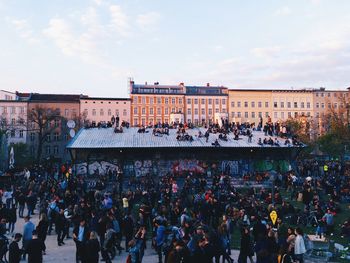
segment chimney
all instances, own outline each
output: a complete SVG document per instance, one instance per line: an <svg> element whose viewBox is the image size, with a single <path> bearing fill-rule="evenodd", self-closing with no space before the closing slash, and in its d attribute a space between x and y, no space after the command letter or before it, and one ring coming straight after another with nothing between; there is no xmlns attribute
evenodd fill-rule
<svg viewBox="0 0 350 263"><path fill-rule="evenodd" d="M207 83L206 86L209 87L210 87L210 83Z"/></svg>
<svg viewBox="0 0 350 263"><path fill-rule="evenodd" d="M145 85L147 85L147 82L145 82Z"/></svg>

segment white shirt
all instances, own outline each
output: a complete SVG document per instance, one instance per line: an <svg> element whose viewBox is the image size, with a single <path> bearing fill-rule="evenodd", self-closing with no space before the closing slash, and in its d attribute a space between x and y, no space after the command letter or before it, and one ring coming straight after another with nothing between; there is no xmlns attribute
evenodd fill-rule
<svg viewBox="0 0 350 263"><path fill-rule="evenodd" d="M301 235L297 235L295 239L295 243L294 252L296 255L303 254L307 251L306 250L304 240L302 236Z"/></svg>

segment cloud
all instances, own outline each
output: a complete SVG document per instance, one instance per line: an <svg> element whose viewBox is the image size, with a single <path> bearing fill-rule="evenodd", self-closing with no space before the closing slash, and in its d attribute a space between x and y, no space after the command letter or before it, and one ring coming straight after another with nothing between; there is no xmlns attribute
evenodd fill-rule
<svg viewBox="0 0 350 263"><path fill-rule="evenodd" d="M275 15L280 16L287 16L291 14L291 10L288 6L284 6L280 8L275 11Z"/></svg>
<svg viewBox="0 0 350 263"><path fill-rule="evenodd" d="M278 55L281 51L281 47L277 46L273 46L271 47L257 48L253 48L251 51L251 53L257 57L266 58L274 57Z"/></svg>
<svg viewBox="0 0 350 263"><path fill-rule="evenodd" d="M160 18L161 17L159 13L153 11L145 14L141 14L137 16L136 20L136 24L142 29L144 30L152 28L156 25Z"/></svg>
<svg viewBox="0 0 350 263"><path fill-rule="evenodd" d="M6 21L10 23L14 26L16 31L19 35L21 38L25 39L28 43L33 44L38 43L39 41L39 39L35 37L32 29L30 25L27 20L23 19L16 19L6 18Z"/></svg>
<svg viewBox="0 0 350 263"><path fill-rule="evenodd" d="M314 5L319 5L321 2L321 0L310 0L310 2Z"/></svg>
<svg viewBox="0 0 350 263"><path fill-rule="evenodd" d="M127 14L123 12L121 6L117 5L111 5L109 8L110 15L111 17L111 21L110 25L112 29L119 33L120 35L125 37L131 35L131 27L129 23L129 18Z"/></svg>

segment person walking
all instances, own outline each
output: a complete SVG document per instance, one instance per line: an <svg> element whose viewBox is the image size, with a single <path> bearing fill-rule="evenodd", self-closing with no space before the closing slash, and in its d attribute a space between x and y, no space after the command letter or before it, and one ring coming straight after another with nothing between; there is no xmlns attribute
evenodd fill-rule
<svg viewBox="0 0 350 263"><path fill-rule="evenodd" d="M26 257L26 253L28 244L31 239L32 241L32 234L35 229L35 225L30 221L30 216L25 216L24 219L25 223L23 227L23 237L22 242L24 251L26 251L23 254L23 259L27 258Z"/></svg>
<svg viewBox="0 0 350 263"><path fill-rule="evenodd" d="M16 205L13 204L11 208L8 209L8 215L7 217L9 226L8 224L8 231L12 234L15 228L15 224L17 220Z"/></svg>
<svg viewBox="0 0 350 263"><path fill-rule="evenodd" d="M241 238L241 244L240 251L239 255L238 260L239 263L247 263L247 258L249 258L251 263L253 263L253 257L254 253L251 239L250 232L248 227L244 227L242 231Z"/></svg>
<svg viewBox="0 0 350 263"><path fill-rule="evenodd" d="M90 234L90 239L87 241L86 246L86 263L98 263L99 261L99 257L100 245L98 239L97 241L97 236L96 232L92 231Z"/></svg>
<svg viewBox="0 0 350 263"><path fill-rule="evenodd" d="M74 228L73 233L73 240L75 241L76 247L76 263L81 262L85 263L85 249L86 243L88 239L89 235L89 231L87 225L86 227L86 222L84 218L81 218L78 226Z"/></svg>
<svg viewBox="0 0 350 263"><path fill-rule="evenodd" d="M296 236L295 240L294 251L296 262L300 263L304 263L303 256L306 251L305 245L303 237L303 233L301 229L302 228L296 228L295 233L296 231Z"/></svg>
<svg viewBox="0 0 350 263"><path fill-rule="evenodd" d="M32 233L32 239L28 242L26 250L26 252L28 255L28 263L42 263L43 261L43 251L45 251L45 246L42 240L38 239L37 232L35 229Z"/></svg>
<svg viewBox="0 0 350 263"><path fill-rule="evenodd" d="M36 228L38 234L38 238L44 242L45 243L47 235L48 228L49 224L47 217L48 216L44 213L43 212L40 216L39 222ZM44 253L45 255L45 250Z"/></svg>
<svg viewBox="0 0 350 263"><path fill-rule="evenodd" d="M21 259L22 251L19 247L18 243L19 243L22 237L22 234L18 233L16 233L14 237L14 239L9 246L9 263L19 263Z"/></svg>
<svg viewBox="0 0 350 263"><path fill-rule="evenodd" d="M57 240L58 246L65 244L63 240L64 240L65 235L66 219L64 215L64 210L62 209L60 209L60 211L56 218L55 226L57 234Z"/></svg>

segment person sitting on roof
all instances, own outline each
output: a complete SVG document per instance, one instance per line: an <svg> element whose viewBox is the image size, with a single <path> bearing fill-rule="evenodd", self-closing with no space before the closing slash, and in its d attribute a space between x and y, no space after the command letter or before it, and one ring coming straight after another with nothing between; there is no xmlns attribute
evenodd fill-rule
<svg viewBox="0 0 350 263"><path fill-rule="evenodd" d="M220 147L220 145L218 141L218 139L216 139L214 143L211 144L216 147Z"/></svg>
<svg viewBox="0 0 350 263"><path fill-rule="evenodd" d="M277 137L276 136L274 143L275 146L280 146L280 144Z"/></svg>
<svg viewBox="0 0 350 263"><path fill-rule="evenodd" d="M261 146L263 145L262 140L260 137L258 140L258 145L262 145Z"/></svg>

